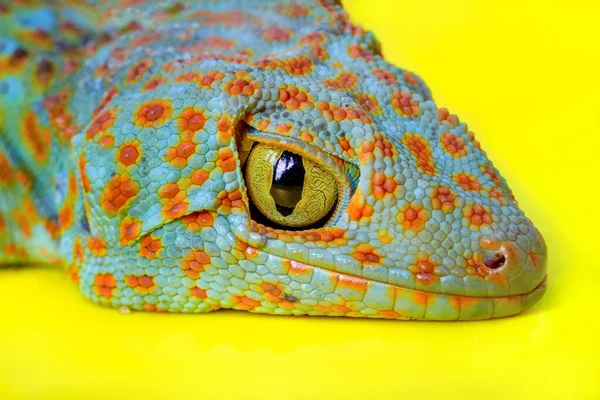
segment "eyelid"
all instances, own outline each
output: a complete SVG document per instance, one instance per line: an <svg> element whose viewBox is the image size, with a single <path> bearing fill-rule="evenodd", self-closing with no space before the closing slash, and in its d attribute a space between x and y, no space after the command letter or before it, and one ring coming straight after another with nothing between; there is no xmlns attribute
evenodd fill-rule
<svg viewBox="0 0 600 400"><path fill-rule="evenodd" d="M359 168L355 165L332 155L323 152L311 145L293 138L282 136L260 131L250 127L244 134L249 140L292 152L297 154L323 166L326 170L332 174L338 183L338 200L336 208L330 219L325 226L331 225L335 223L346 209L358 185L359 172Z"/></svg>
<svg viewBox="0 0 600 400"><path fill-rule="evenodd" d="M347 178L344 172L344 166L345 161L331 155L324 153L313 146L293 138L285 137L265 132L259 131L253 128L249 128L245 134L250 140L268 145L272 147L289 151L306 158L325 167L329 172L333 174L336 179L345 181Z"/></svg>

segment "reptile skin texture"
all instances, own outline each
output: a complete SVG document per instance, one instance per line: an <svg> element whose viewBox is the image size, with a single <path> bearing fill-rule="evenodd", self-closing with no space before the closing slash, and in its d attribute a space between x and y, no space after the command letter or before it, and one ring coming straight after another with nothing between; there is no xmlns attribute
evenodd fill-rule
<svg viewBox="0 0 600 400"><path fill-rule="evenodd" d="M146 1L142 0L46 2L36 0L0 1L0 263L10 265L41 263L61 265L85 297L99 304L129 310L198 313L226 309L285 315L320 315L397 319L462 320L487 319L517 314L540 300L546 287L546 247L541 235L518 207L510 189L465 124L447 110L436 105L421 78L384 60L374 35L351 23L338 1ZM293 175L294 192L277 176L279 166L292 165L300 175Z"/></svg>

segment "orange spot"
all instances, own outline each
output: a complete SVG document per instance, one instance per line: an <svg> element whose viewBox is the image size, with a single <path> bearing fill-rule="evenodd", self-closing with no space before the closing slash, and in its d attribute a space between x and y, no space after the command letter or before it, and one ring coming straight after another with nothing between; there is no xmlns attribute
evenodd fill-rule
<svg viewBox="0 0 600 400"><path fill-rule="evenodd" d="M211 86L213 82L222 80L224 76L222 72L214 70L207 72L207 74L203 75L202 75L198 78L199 86L204 87L209 87Z"/></svg>
<svg viewBox="0 0 600 400"><path fill-rule="evenodd" d="M419 83L413 74L407 71L404 71L402 74L406 81L410 84L414 86L418 86L419 84Z"/></svg>
<svg viewBox="0 0 600 400"><path fill-rule="evenodd" d="M76 264L72 264L67 268L66 272L69 277L75 284L79 284L80 279L79 272L79 266L75 265Z"/></svg>
<svg viewBox="0 0 600 400"><path fill-rule="evenodd" d="M437 282L439 278L434 272L435 266L428 258L425 258L417 260L416 264L410 267L410 271L415 275L417 281L424 285L428 286L433 284Z"/></svg>
<svg viewBox="0 0 600 400"><path fill-rule="evenodd" d="M314 305L313 310L320 313L327 313L331 312L331 307L323 306L315 306Z"/></svg>
<svg viewBox="0 0 600 400"><path fill-rule="evenodd" d="M149 234L142 237L141 240L140 255L148 259L155 259L158 255L162 247L161 244L161 238L156 238Z"/></svg>
<svg viewBox="0 0 600 400"><path fill-rule="evenodd" d="M103 110L103 109L112 99L118 92L117 88L114 87L109 90L108 90L106 94L98 106L93 113L95 117L99 112Z"/></svg>
<svg viewBox="0 0 600 400"><path fill-rule="evenodd" d="M107 251L105 239L99 237L89 236L87 242L87 246L91 253L95 255L100 257L105 256Z"/></svg>
<svg viewBox="0 0 600 400"><path fill-rule="evenodd" d="M331 306L331 310L334 312L347 314L351 312L352 310L348 307L344 305L339 305L335 304Z"/></svg>
<svg viewBox="0 0 600 400"><path fill-rule="evenodd" d="M193 173L191 178L191 182L196 185L201 185L208 179L210 174L206 171L204 169L200 169L198 170L197 170Z"/></svg>
<svg viewBox="0 0 600 400"><path fill-rule="evenodd" d="M296 56L283 61L283 68L290 74L299 76L308 74L312 71L313 67L313 63L311 58L307 56Z"/></svg>
<svg viewBox="0 0 600 400"><path fill-rule="evenodd" d="M50 153L51 145L51 140L50 131L46 129L42 129L39 123L37 116L34 112L30 111L25 116L23 120L23 127L22 129L23 137L27 146L31 151L35 159L40 162L45 163Z"/></svg>
<svg viewBox="0 0 600 400"><path fill-rule="evenodd" d="M219 119L217 123L217 127L218 131L228 131L230 126L229 120L227 118L223 117Z"/></svg>
<svg viewBox="0 0 600 400"><path fill-rule="evenodd" d="M208 297L206 291L198 287L193 287L191 290L191 294L196 298L200 299L204 299Z"/></svg>
<svg viewBox="0 0 600 400"><path fill-rule="evenodd" d="M480 246L484 249L494 251L500 250L501 244L499 240L495 238L483 238L481 239L480 240Z"/></svg>
<svg viewBox="0 0 600 400"><path fill-rule="evenodd" d="M356 100L363 108L367 112L378 115L382 113L382 110L375 96L368 94L364 93L356 94Z"/></svg>
<svg viewBox="0 0 600 400"><path fill-rule="evenodd" d="M397 319L401 317L403 315L392 310L383 310L385 311L380 311L379 313L382 317L390 319Z"/></svg>
<svg viewBox="0 0 600 400"><path fill-rule="evenodd" d="M126 245L137 237L141 231L142 224L139 220L135 220L127 216L122 221L120 228L120 243L122 247Z"/></svg>
<svg viewBox="0 0 600 400"><path fill-rule="evenodd" d="M459 122L458 117L455 115L451 115L447 109L445 108L441 108L438 110L438 114L437 119L441 122L445 122L443 121L449 122L452 126L457 126Z"/></svg>
<svg viewBox="0 0 600 400"><path fill-rule="evenodd" d="M166 78L162 77L153 77L146 82L142 88L142 92L148 91L150 90L154 90L159 86L167 82Z"/></svg>
<svg viewBox="0 0 600 400"><path fill-rule="evenodd" d="M283 102L286 108L290 110L304 109L308 107L313 107L312 100L306 92L294 86L289 86L284 89L280 89L279 96L279 101Z"/></svg>
<svg viewBox="0 0 600 400"><path fill-rule="evenodd" d="M364 293L366 290L368 282L364 279L352 276L342 275L344 274L339 274L338 283L338 287L346 288L358 291Z"/></svg>
<svg viewBox="0 0 600 400"><path fill-rule="evenodd" d="M229 148L221 148L219 151L219 158L216 163L217 167L222 168L223 172L230 172L235 170L236 166L236 160L234 157L233 151Z"/></svg>
<svg viewBox="0 0 600 400"><path fill-rule="evenodd" d="M99 143L98 141L99 146L109 149L113 147L114 143L114 137L110 135L106 135L101 138L100 137Z"/></svg>
<svg viewBox="0 0 600 400"><path fill-rule="evenodd" d="M411 118L417 115L420 115L422 111L419 106L419 102L417 100L413 99L410 93L406 91L396 90L392 92L392 97L391 104L394 109L396 113L402 116Z"/></svg>
<svg viewBox="0 0 600 400"><path fill-rule="evenodd" d="M385 176L382 172L376 172L373 176L372 180L373 186L373 194L379 199L383 199L386 194L393 194L397 186L398 186L394 178Z"/></svg>
<svg viewBox="0 0 600 400"><path fill-rule="evenodd" d="M335 78L331 79L324 79L323 83L326 87L330 89L344 91L353 89L355 87L358 80L358 76L354 73L350 72L340 72Z"/></svg>
<svg viewBox="0 0 600 400"><path fill-rule="evenodd" d="M186 214L189 206L189 202L185 191L181 190L163 206L163 210L165 218L170 219L174 219L179 218Z"/></svg>
<svg viewBox="0 0 600 400"><path fill-rule="evenodd" d="M376 68L371 71L378 81L384 81L391 85L396 84L398 83L396 78L395 76L391 71L379 68Z"/></svg>
<svg viewBox="0 0 600 400"><path fill-rule="evenodd" d="M467 135L471 141L474 147L480 150L481 150L481 148L480 143L476 140L473 132L469 131L468 130Z"/></svg>
<svg viewBox="0 0 600 400"><path fill-rule="evenodd" d="M450 213L454 210L455 206L455 200L457 196L452 190L444 186L440 186L435 188L431 196L433 209L440 210L440 209L446 213Z"/></svg>
<svg viewBox="0 0 600 400"><path fill-rule="evenodd" d="M176 82L191 82L196 81L199 77L199 76L198 72L190 71L188 71L177 76L175 79Z"/></svg>
<svg viewBox="0 0 600 400"><path fill-rule="evenodd" d="M245 204L242 199L242 195L240 191L236 190L232 192L228 192L224 190L222 190L217 197L221 202L221 206L227 209L234 207L240 208L244 208Z"/></svg>
<svg viewBox="0 0 600 400"><path fill-rule="evenodd" d="M104 190L102 198L102 206L108 213L115 214L122 208L134 197L138 194L139 190L138 184L133 180L132 180L128 174L123 174L119 175L116 175L109 181L107 186Z"/></svg>
<svg viewBox="0 0 600 400"><path fill-rule="evenodd" d="M278 297L281 295L282 291L280 288L275 285L265 282L263 282L260 286L265 292Z"/></svg>
<svg viewBox="0 0 600 400"><path fill-rule="evenodd" d="M413 231L418 232L424 229L426 221L429 219L429 213L421 205L417 204L409 204L399 211L396 219L398 223L402 225L404 229Z"/></svg>
<svg viewBox="0 0 600 400"><path fill-rule="evenodd" d="M280 5L276 7L277 11L282 14L290 18L301 18L309 15L311 11L310 7L304 4L294 3L290 3L288 4Z"/></svg>
<svg viewBox="0 0 600 400"><path fill-rule="evenodd" d="M492 167L488 165L484 165L480 167L480 169L483 173L487 174L495 185L500 186L502 185L502 182L496 170Z"/></svg>
<svg viewBox="0 0 600 400"><path fill-rule="evenodd" d="M154 281L152 276L146 275L138 276L130 275L125 277L125 281L127 285L135 289L138 294L148 294L154 287Z"/></svg>
<svg viewBox="0 0 600 400"><path fill-rule="evenodd" d="M287 260L283 262L289 263L289 270L290 274L297 275L306 275L310 274L312 270L312 266L297 261L291 260Z"/></svg>
<svg viewBox="0 0 600 400"><path fill-rule="evenodd" d="M188 252L182 261L181 267L189 278L194 279L198 279L200 275L200 272L204 271L205 267L211 263L210 257L202 250L193 250Z"/></svg>
<svg viewBox="0 0 600 400"><path fill-rule="evenodd" d="M312 44L319 44L323 42L326 38L327 37L324 33L320 32L316 32L314 31L310 33L303 36L300 40L301 43Z"/></svg>
<svg viewBox="0 0 600 400"><path fill-rule="evenodd" d="M113 109L108 109L97 115L91 123L86 130L86 139L93 139L98 133L102 132L106 132L106 130L112 126L116 117L116 111Z"/></svg>
<svg viewBox="0 0 600 400"><path fill-rule="evenodd" d="M276 130L281 133L285 133L289 132L292 128L291 124L287 123L284 123L277 126Z"/></svg>
<svg viewBox="0 0 600 400"><path fill-rule="evenodd" d="M354 221L358 221L362 218L370 218L374 212L373 207L366 203L366 198L362 194L359 187L352 197L349 205L347 211L350 216L350 219Z"/></svg>
<svg viewBox="0 0 600 400"><path fill-rule="evenodd" d="M183 216L182 221L186 226L189 229L198 231L202 229L202 227L212 226L214 222L214 219L211 213L207 211L201 211L199 212L194 212L187 215Z"/></svg>
<svg viewBox="0 0 600 400"><path fill-rule="evenodd" d="M418 168L428 175L435 175L436 170L432 156L432 151L428 142L421 136L415 133L407 132L402 140L403 144L406 145L416 160Z"/></svg>
<svg viewBox="0 0 600 400"><path fill-rule="evenodd" d="M366 48L361 45L357 44L353 44L348 47L348 54L353 57L356 58L362 58L366 60L367 61L371 62L375 60L373 52L367 48Z"/></svg>
<svg viewBox="0 0 600 400"><path fill-rule="evenodd" d="M138 126L142 126L146 127L155 126L163 122L171 116L173 109L169 100L155 99L143 104L137 108L134 114L134 123Z"/></svg>
<svg viewBox="0 0 600 400"><path fill-rule="evenodd" d="M279 26L272 26L262 31L262 36L267 40L276 42L289 40L292 35L292 31L288 28L283 27Z"/></svg>
<svg viewBox="0 0 600 400"><path fill-rule="evenodd" d="M372 157L375 152L381 151L385 157L394 157L397 153L397 151L389 140L385 139L381 133L374 133L374 142L365 141L361 144L360 153L360 159L363 164L366 164L372 161Z"/></svg>
<svg viewBox="0 0 600 400"><path fill-rule="evenodd" d="M159 40L163 38L163 34L157 33L149 33L138 36L131 41L131 45L135 47L140 47Z"/></svg>
<svg viewBox="0 0 600 400"><path fill-rule="evenodd" d="M122 145L118 154L118 159L123 165L128 166L136 164L138 158L140 154L140 151L137 143L133 143L127 144Z"/></svg>
<svg viewBox="0 0 600 400"><path fill-rule="evenodd" d="M60 231L63 232L67 230L68 228L72 226L74 219L74 212L72 203L68 202L61 207L59 214L59 221Z"/></svg>
<svg viewBox="0 0 600 400"><path fill-rule="evenodd" d="M242 296L240 297L236 296L232 296L236 305L237 309L247 310L251 310L261 305L261 303L257 301L253 300L246 296Z"/></svg>
<svg viewBox="0 0 600 400"><path fill-rule="evenodd" d="M4 183L4 184L12 182L14 173L13 169L6 155L1 153L0 154L0 183Z"/></svg>
<svg viewBox="0 0 600 400"><path fill-rule="evenodd" d="M203 109L199 109L191 107L185 109L182 113L182 117L179 121L179 126L183 132L188 129L194 132L201 130L204 126L206 119Z"/></svg>
<svg viewBox="0 0 600 400"><path fill-rule="evenodd" d="M168 149L165 156L165 160L174 166L181 169L186 166L189 158L196 153L196 144L192 138L192 130L186 129L181 135L182 141L177 147Z"/></svg>
<svg viewBox="0 0 600 400"><path fill-rule="evenodd" d="M136 82L141 79L141 78L148 70L152 64L152 59L143 59L135 64L127 71L125 79L126 84L130 84Z"/></svg>
<svg viewBox="0 0 600 400"><path fill-rule="evenodd" d="M88 178L85 172L85 166L86 162L85 158L83 154L81 154L78 160L78 167L80 175L82 185L83 189L86 193L89 193L91 188L89 179ZM1 182L1 177L0 180Z"/></svg>
<svg viewBox="0 0 600 400"><path fill-rule="evenodd" d="M171 199L175 197L180 191L180 190L179 186L175 183L167 183L158 192L161 197Z"/></svg>
<svg viewBox="0 0 600 400"><path fill-rule="evenodd" d="M465 142L462 138L456 136L448 132L446 132L439 138L445 151L449 153L455 158L459 158L464 156L467 154L467 150Z"/></svg>
<svg viewBox="0 0 600 400"><path fill-rule="evenodd" d="M258 91L260 87L259 83L250 76L246 76L247 72L243 70L243 73L236 73L237 78L224 84L223 89L229 92L233 96L237 96L243 94L248 96L252 96Z"/></svg>
<svg viewBox="0 0 600 400"><path fill-rule="evenodd" d="M112 297L113 291L116 287L116 281L112 274L97 274L94 279L95 292L97 295L108 299L108 298Z"/></svg>
<svg viewBox="0 0 600 400"><path fill-rule="evenodd" d="M469 206L464 207L463 212L464 217L467 219L472 227L478 228L483 225L489 225L493 223L493 218L492 218L490 209L486 206L483 206L479 204L467 205Z"/></svg>
<svg viewBox="0 0 600 400"><path fill-rule="evenodd" d="M359 244L356 248L355 253L354 251L353 257L362 263L369 264L375 264L379 263L380 259L373 247L367 244Z"/></svg>
<svg viewBox="0 0 600 400"><path fill-rule="evenodd" d="M453 180L461 186L464 190L473 191L477 191L482 189L481 185L475 177L470 174L466 173L458 173L453 175Z"/></svg>
<svg viewBox="0 0 600 400"><path fill-rule="evenodd" d="M322 111L323 115L331 119L339 122L346 119L352 120L359 119L364 123L367 124L372 122L370 118L363 110L354 108L342 107L338 106L334 104L323 101L317 103L317 108Z"/></svg>
<svg viewBox="0 0 600 400"><path fill-rule="evenodd" d="M81 128L73 123L74 118L70 111L68 106L71 95L70 91L66 90L60 90L54 95L46 97L43 102L44 107L46 110L51 124L61 136L64 140L70 140Z"/></svg>
<svg viewBox="0 0 600 400"><path fill-rule="evenodd" d="M500 190L496 189L491 189L489 193L491 198L494 198L501 202L503 204L507 204L507 200L503 193Z"/></svg>

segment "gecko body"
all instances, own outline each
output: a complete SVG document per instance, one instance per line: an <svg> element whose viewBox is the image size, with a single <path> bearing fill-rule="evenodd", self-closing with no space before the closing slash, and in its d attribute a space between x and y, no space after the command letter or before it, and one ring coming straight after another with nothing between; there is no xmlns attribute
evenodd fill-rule
<svg viewBox="0 0 600 400"><path fill-rule="evenodd" d="M508 186L465 124L435 103L421 78L384 60L375 36L350 22L340 4L332 1L234 1L204 2L123 0L58 8L34 1L1 6L0 101L0 262L8 263L40 262L61 264L84 295L98 304L137 310L201 313L226 308L273 314L444 320L486 319L518 314L541 298L546 286L546 249L542 236L519 209Z"/></svg>

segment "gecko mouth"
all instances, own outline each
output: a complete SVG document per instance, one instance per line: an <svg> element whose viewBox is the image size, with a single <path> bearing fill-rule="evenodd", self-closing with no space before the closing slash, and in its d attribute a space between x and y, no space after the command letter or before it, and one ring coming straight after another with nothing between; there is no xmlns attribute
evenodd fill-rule
<svg viewBox="0 0 600 400"><path fill-rule="evenodd" d="M479 320L506 317L520 313L530 308L542 298L545 292L547 284L547 275L531 290L526 293L496 296L478 296L447 294L439 292L430 292L422 290L405 288L397 285L378 282L341 273L335 273L337 277L338 287L335 292L354 291L364 288L365 293L363 298L366 303L371 287L377 286L387 289L387 295L393 297L393 306L392 310L399 314L397 318L446 321L459 320ZM388 304L392 303L388 299ZM320 267L311 267L317 269Z"/></svg>
<svg viewBox="0 0 600 400"><path fill-rule="evenodd" d="M532 289L526 293L492 296L478 296L451 294L406 288L401 286L356 276L302 263L288 259L281 258L282 263L288 267L287 273L294 279L306 282L310 281L322 291L331 293L340 298L348 310L339 315L352 316L365 316L352 311L354 305L361 303L377 312L377 316L382 318L447 321L460 320L479 320L504 317L518 314L530 308L543 296L547 283L547 275L543 276L542 280Z"/></svg>

